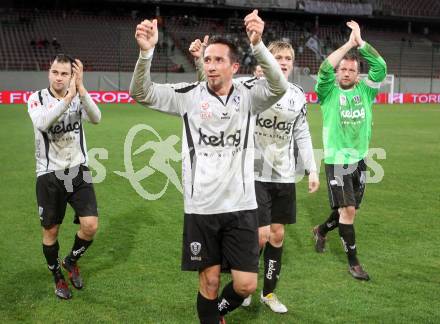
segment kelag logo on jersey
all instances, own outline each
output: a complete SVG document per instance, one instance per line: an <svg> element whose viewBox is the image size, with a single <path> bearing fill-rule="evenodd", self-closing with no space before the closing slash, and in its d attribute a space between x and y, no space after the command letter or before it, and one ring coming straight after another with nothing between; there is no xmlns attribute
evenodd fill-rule
<svg viewBox="0 0 440 324"><path fill-rule="evenodd" d="M48 132L54 134L54 135L62 133L66 133L74 131L75 133L79 133L79 130L81 126L80 122L75 122L72 124L70 123L66 125L65 124L63 120L61 123L56 125L49 128Z"/></svg>
<svg viewBox="0 0 440 324"><path fill-rule="evenodd" d="M341 110L340 112L342 120L343 119L358 119L356 118L364 119L365 117L365 112L364 108L360 108L362 109L350 110Z"/></svg>
<svg viewBox="0 0 440 324"><path fill-rule="evenodd" d="M277 116L274 116L273 120L271 119L265 119L259 115L258 115L256 119L256 125L260 127L263 127L269 129L275 129L280 131L284 131L286 134L290 134L293 124L293 123L282 121L278 122L277 120Z"/></svg>
<svg viewBox="0 0 440 324"><path fill-rule="evenodd" d="M220 136L211 135L209 136L203 133L201 128L199 128L199 146L202 142L206 145L215 146L223 146L221 147L230 146L235 146L235 147L239 146L239 145L241 141L241 131L237 129L236 133L228 135L225 135L224 131L220 131Z"/></svg>

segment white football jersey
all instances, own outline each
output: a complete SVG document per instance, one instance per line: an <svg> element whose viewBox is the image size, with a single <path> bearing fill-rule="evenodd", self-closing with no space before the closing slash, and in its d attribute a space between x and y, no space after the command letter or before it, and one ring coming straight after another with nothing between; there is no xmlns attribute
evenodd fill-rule
<svg viewBox="0 0 440 324"><path fill-rule="evenodd" d="M306 118L306 100L304 92L301 87L295 84L289 83L289 87L284 96L274 105L270 109L258 114L256 118L255 137L255 162L254 167L256 180L264 182L289 183L295 182L296 167L299 160L305 164L305 168L308 172L317 170L313 156L313 148L308 124ZM263 82L264 79L255 80L254 82ZM297 159L298 153L302 159Z"/></svg>
<svg viewBox="0 0 440 324"><path fill-rule="evenodd" d="M57 99L50 91L50 89L43 89L32 94L28 101L28 112L32 120L34 126L36 167L37 176L54 171L63 170L77 166L81 164L86 165L88 161L86 141L82 123L83 120L88 120L87 114L82 106L78 95L72 100L67 110L47 129L40 129L36 126L40 117L47 110L53 109L57 105L63 105L64 102Z"/></svg>
<svg viewBox="0 0 440 324"><path fill-rule="evenodd" d="M255 196L253 167L254 159L254 145L253 136L255 125L255 116L274 104L281 98L288 86L277 63L265 46L261 44L256 50L255 54L261 66L270 70L267 82L249 83L233 80L233 85L227 97L222 99L209 89L206 82L171 84L156 84L151 82L149 73L151 58L138 58L130 88L130 94L136 101L150 108L181 116L184 124L182 146L182 174L184 190L184 205L185 213L206 214L216 214L257 208Z"/></svg>

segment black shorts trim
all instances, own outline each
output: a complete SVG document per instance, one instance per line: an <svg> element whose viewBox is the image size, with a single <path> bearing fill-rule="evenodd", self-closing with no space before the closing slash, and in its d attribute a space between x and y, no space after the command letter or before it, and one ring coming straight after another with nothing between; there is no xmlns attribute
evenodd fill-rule
<svg viewBox="0 0 440 324"><path fill-rule="evenodd" d="M296 223L296 188L295 183L279 183L255 181L255 189L258 207L257 211L259 227L266 226L272 224L292 224Z"/></svg>
<svg viewBox="0 0 440 324"><path fill-rule="evenodd" d="M241 271L258 273L259 254L258 237L258 230L256 210L247 210L228 213L203 215L197 214L184 214L184 224L182 246L182 257L181 268L185 271L200 271L208 267L215 265L221 265L222 271L237 270Z"/></svg>
<svg viewBox="0 0 440 324"><path fill-rule="evenodd" d="M98 216L97 203L93 185L90 180L91 178L89 169L85 166L80 165L76 171L72 168L65 171L65 175L69 172L78 172L76 177L72 178L72 188L69 193L64 184L63 180L58 178L54 172L45 174L38 177L36 183L36 191L38 211L40 218L41 226L46 227L50 227L58 224L62 224L65 214L67 203L71 205L75 212L74 223L79 225L79 217L88 216Z"/></svg>
<svg viewBox="0 0 440 324"><path fill-rule="evenodd" d="M343 165L325 164L325 169L326 173L329 199L330 205L332 209L337 209L343 207L353 206L358 210L363 199L366 183L366 164L364 160L361 160L354 164Z"/></svg>

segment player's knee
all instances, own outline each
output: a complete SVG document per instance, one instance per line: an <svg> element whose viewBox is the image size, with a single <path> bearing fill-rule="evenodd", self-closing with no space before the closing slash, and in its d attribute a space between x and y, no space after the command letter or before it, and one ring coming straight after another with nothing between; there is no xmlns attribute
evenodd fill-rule
<svg viewBox="0 0 440 324"><path fill-rule="evenodd" d="M284 238L284 228L282 227L280 227L276 229L277 230L271 232L271 244L278 247L282 245Z"/></svg>
<svg viewBox="0 0 440 324"><path fill-rule="evenodd" d="M262 226L261 228L260 226L258 231L259 237L259 245L260 249L264 248L264 247L269 240L270 236L270 226Z"/></svg>
<svg viewBox="0 0 440 324"><path fill-rule="evenodd" d="M98 221L96 217L93 218L95 219L92 219L85 221L81 223L81 231L88 236L93 236L96 234L98 227Z"/></svg>
<svg viewBox="0 0 440 324"><path fill-rule="evenodd" d="M259 232L259 245L260 249L264 247L269 240L269 232L263 231L265 232Z"/></svg>
<svg viewBox="0 0 440 324"><path fill-rule="evenodd" d="M53 243L57 240L58 232L59 227L56 225L55 225L48 227L44 227L43 232L43 238L44 242L49 243Z"/></svg>
<svg viewBox="0 0 440 324"><path fill-rule="evenodd" d="M346 207L346 216L350 219L354 219L356 212L356 210L354 206L350 206Z"/></svg>
<svg viewBox="0 0 440 324"><path fill-rule="evenodd" d="M255 279L247 279L249 280L245 280L238 282L234 282L234 289L236 293L244 297L246 297L255 292L257 288L257 280Z"/></svg>
<svg viewBox="0 0 440 324"><path fill-rule="evenodd" d="M281 226L272 227L270 230L270 243L274 246L278 247L282 245L284 240L284 226L280 225Z"/></svg>
<svg viewBox="0 0 440 324"><path fill-rule="evenodd" d="M209 275L211 276L204 276L204 277L201 283L202 285L202 290L204 290L207 294L208 295L217 294L219 287L220 283L220 279L219 276L213 275Z"/></svg>
<svg viewBox="0 0 440 324"><path fill-rule="evenodd" d="M356 214L356 210L354 206L348 206L340 209L340 221L343 223L350 224L354 222L355 214Z"/></svg>
<svg viewBox="0 0 440 324"><path fill-rule="evenodd" d="M260 249L264 248L264 247L268 241L268 237L264 236L260 236L259 239L259 247Z"/></svg>

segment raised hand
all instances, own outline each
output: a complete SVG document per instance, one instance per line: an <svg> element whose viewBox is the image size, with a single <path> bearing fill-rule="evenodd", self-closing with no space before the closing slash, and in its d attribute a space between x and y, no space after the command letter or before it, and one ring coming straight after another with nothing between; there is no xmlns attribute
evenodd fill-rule
<svg viewBox="0 0 440 324"><path fill-rule="evenodd" d="M354 40L356 44L355 46L362 46L364 42L361 37L361 33L360 28L358 23L352 20L346 23L348 27L352 30L350 37L350 41L353 35Z"/></svg>
<svg viewBox="0 0 440 324"><path fill-rule="evenodd" d="M261 41L263 30L264 32L264 22L258 15L258 10L254 10L253 12L249 14L244 18L244 22L246 29L247 34L252 45L256 45Z"/></svg>
<svg viewBox="0 0 440 324"><path fill-rule="evenodd" d="M148 20L143 21L137 25L135 35L136 40L141 50L146 51L150 49L154 48L158 41L158 37L157 20L153 19L152 21Z"/></svg>
<svg viewBox="0 0 440 324"><path fill-rule="evenodd" d="M353 31L350 34L350 35L349 39L347 43L350 45L350 48L353 48L358 46L358 43L357 42L354 34Z"/></svg>
<svg viewBox="0 0 440 324"><path fill-rule="evenodd" d="M203 44L200 39L197 39L190 44L189 50L194 59L199 59L203 54L204 49L207 47L209 39L209 35L205 35L203 42Z"/></svg>
<svg viewBox="0 0 440 324"><path fill-rule="evenodd" d="M75 96L76 96L77 92L76 81L77 83L77 76L74 72L73 74L69 84L68 91L64 99L67 104L71 104L70 103Z"/></svg>
<svg viewBox="0 0 440 324"><path fill-rule="evenodd" d="M81 92L82 88L84 88L83 81L83 66L82 62L78 59L75 59L73 63L72 61L72 67L73 73L76 79L76 83L75 81L77 91Z"/></svg>

